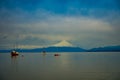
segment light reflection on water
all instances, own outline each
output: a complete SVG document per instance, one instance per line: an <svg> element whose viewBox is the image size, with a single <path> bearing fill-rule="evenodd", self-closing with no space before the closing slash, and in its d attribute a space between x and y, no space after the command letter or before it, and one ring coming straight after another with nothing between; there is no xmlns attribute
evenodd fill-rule
<svg viewBox="0 0 120 80"><path fill-rule="evenodd" d="M61 56L54 56L54 53L48 53L45 55L40 54L42 53L22 53L18 56L11 57L10 54L4 53L0 53L0 80L120 80L120 76L119 78L120 72L120 53L118 52L112 53L114 52L106 53L108 52L103 53L101 52L97 53L97 52L92 53L92 52L87 53L83 52L85 53L61 53L60 52ZM23 55L25 56L22 56Z"/></svg>

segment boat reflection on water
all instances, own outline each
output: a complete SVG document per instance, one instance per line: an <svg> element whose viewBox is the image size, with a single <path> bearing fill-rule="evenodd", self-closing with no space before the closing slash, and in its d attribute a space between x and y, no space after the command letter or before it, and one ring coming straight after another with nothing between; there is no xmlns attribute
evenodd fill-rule
<svg viewBox="0 0 120 80"><path fill-rule="evenodd" d="M11 59L16 59L18 56L19 55L11 55Z"/></svg>
<svg viewBox="0 0 120 80"><path fill-rule="evenodd" d="M11 52L11 62L12 70L16 72L18 71L18 55L16 54L13 55Z"/></svg>

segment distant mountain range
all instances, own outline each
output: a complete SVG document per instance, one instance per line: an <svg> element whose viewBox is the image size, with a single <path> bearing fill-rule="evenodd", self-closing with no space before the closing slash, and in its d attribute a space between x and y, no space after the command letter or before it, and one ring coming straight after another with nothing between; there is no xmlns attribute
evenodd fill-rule
<svg viewBox="0 0 120 80"><path fill-rule="evenodd" d="M16 49L16 51L21 52L44 52L42 51L51 52L120 52L120 46L111 46L101 47L89 49L89 50L78 47L73 46L71 43L65 40L63 40L55 44L45 48L41 48L27 49L22 48L24 49ZM11 52L11 50L0 50L1 53L5 52L3 53L7 52L5 53L10 52Z"/></svg>
<svg viewBox="0 0 120 80"><path fill-rule="evenodd" d="M18 50L21 52L44 52L42 51L51 52L85 52L87 50L77 47L49 47L45 48L41 48L31 49L26 49Z"/></svg>
<svg viewBox="0 0 120 80"><path fill-rule="evenodd" d="M62 47L58 47L52 46L54 47L39 48L31 49L16 49L16 51L21 52L44 52L42 51L51 52L120 52L120 46L113 46L101 47L89 49L90 50L79 48L81 47L65 47L67 46ZM0 50L1 53L6 53L4 52L8 53L6 52L11 52L11 50Z"/></svg>
<svg viewBox="0 0 120 80"><path fill-rule="evenodd" d="M93 52L120 52L120 46L105 46L107 47L103 47L93 48L89 50L86 51Z"/></svg>

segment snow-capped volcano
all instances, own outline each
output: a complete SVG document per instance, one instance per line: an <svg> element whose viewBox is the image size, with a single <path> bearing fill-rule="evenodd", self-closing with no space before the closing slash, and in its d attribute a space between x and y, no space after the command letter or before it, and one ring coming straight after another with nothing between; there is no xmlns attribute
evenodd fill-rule
<svg viewBox="0 0 120 80"><path fill-rule="evenodd" d="M62 40L62 41L58 43L53 45L53 46L60 47L72 47L73 45L67 41L66 40Z"/></svg>

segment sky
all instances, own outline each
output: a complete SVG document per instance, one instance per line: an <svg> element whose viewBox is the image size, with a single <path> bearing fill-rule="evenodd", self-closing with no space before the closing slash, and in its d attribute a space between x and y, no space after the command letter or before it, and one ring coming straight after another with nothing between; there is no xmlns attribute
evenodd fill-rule
<svg viewBox="0 0 120 80"><path fill-rule="evenodd" d="M60 41L65 40L76 46L83 48L88 49L96 47L109 46L120 45L120 39L119 35L120 31L120 25L119 27L120 21L120 1L118 0L0 0L0 49L10 49L14 48L15 45L19 46L19 48L31 48L46 47L57 43Z"/></svg>

